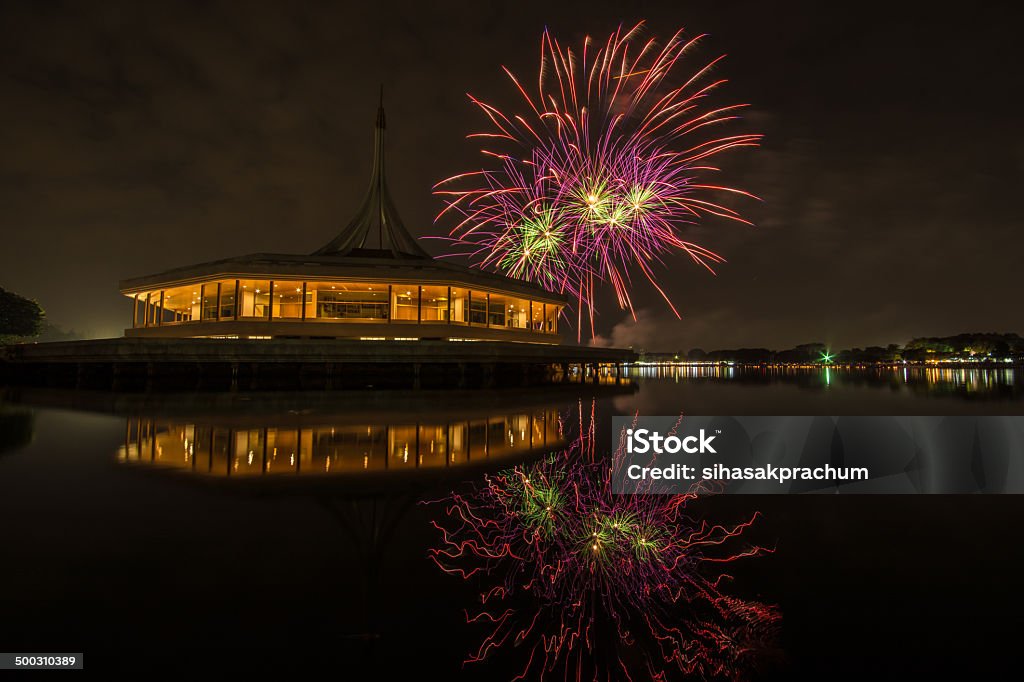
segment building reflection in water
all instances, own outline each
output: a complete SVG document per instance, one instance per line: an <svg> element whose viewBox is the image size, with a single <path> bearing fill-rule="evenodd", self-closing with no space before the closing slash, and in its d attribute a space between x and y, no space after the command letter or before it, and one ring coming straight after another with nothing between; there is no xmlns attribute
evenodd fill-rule
<svg viewBox="0 0 1024 682"><path fill-rule="evenodd" d="M380 422L354 424L325 417L310 425L251 423L237 416L222 418L219 422L203 419L144 417L128 417L124 444L116 455L120 462L145 464L215 476L263 476L286 475L316 476L450 467L525 456L564 445L556 408L537 408L517 413L473 418L438 417L418 420L400 416L382 417Z"/></svg>

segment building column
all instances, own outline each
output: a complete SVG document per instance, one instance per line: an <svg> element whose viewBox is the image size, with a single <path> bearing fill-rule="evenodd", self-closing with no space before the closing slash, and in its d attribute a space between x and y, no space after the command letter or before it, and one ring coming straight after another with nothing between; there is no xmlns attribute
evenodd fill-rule
<svg viewBox="0 0 1024 682"><path fill-rule="evenodd" d="M212 472L213 468L214 437L214 427L210 426L210 435L208 443L209 448L208 451L208 461L207 472Z"/></svg>
<svg viewBox="0 0 1024 682"><path fill-rule="evenodd" d="M231 477L232 466L234 458L233 439L233 429L229 428L228 431L228 436L225 457L226 476ZM219 297L218 299L218 308L219 306ZM212 448L211 450L211 458L212 456Z"/></svg>
<svg viewBox="0 0 1024 682"><path fill-rule="evenodd" d="M415 465L418 469L421 465L420 442L420 424L417 420L415 427Z"/></svg>
<svg viewBox="0 0 1024 682"><path fill-rule="evenodd" d="M262 472L264 475L267 471L268 438L268 428L264 427L262 430L262 455L261 464Z"/></svg>
<svg viewBox="0 0 1024 682"><path fill-rule="evenodd" d="M240 284L240 280L236 279L235 282L234 305L234 314L233 318L237 321L240 316L241 297Z"/></svg>
<svg viewBox="0 0 1024 682"><path fill-rule="evenodd" d="M221 282L218 281L217 283L215 303L215 321L220 321L221 313Z"/></svg>
<svg viewBox="0 0 1024 682"><path fill-rule="evenodd" d="M307 286L307 282L303 281L302 285L301 300L301 319L303 322L306 321L306 306Z"/></svg>
<svg viewBox="0 0 1024 682"><path fill-rule="evenodd" d="M133 297L132 325L133 329L137 327L139 296L137 292Z"/></svg>
<svg viewBox="0 0 1024 682"><path fill-rule="evenodd" d="M450 421L445 427L445 461L446 467L450 465L451 459L451 426Z"/></svg>
<svg viewBox="0 0 1024 682"><path fill-rule="evenodd" d="M273 309L274 285L274 281L270 279L269 284L268 296L269 302L269 307L267 319L268 322L273 320Z"/></svg>

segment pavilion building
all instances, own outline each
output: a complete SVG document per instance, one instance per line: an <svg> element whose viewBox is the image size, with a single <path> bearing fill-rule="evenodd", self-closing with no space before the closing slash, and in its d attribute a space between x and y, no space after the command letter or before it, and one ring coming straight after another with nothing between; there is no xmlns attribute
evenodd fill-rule
<svg viewBox="0 0 1024 682"><path fill-rule="evenodd" d="M546 344L559 344L558 323L566 298L528 283L431 258L407 231L396 210L386 183L384 147L385 117L382 105L376 119L375 156L368 193L356 217L330 242L310 255L260 253L197 264L120 282L120 291L133 300L131 327L124 331L127 337L268 339L289 338L388 340L510 341Z"/></svg>

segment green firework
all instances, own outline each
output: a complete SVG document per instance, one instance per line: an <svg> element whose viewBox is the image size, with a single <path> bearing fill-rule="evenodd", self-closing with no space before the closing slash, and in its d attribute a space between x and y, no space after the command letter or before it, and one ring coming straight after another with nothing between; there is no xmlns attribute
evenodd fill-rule
<svg viewBox="0 0 1024 682"><path fill-rule="evenodd" d="M657 559L664 545L665 540L663 531L655 526L640 523L635 526L630 536L630 545L638 561L649 561Z"/></svg>
<svg viewBox="0 0 1024 682"><path fill-rule="evenodd" d="M539 531L545 537L550 538L557 530L559 520L563 512L564 500L557 481L549 481L543 478L535 480L527 477L522 479L519 491L518 514L524 526Z"/></svg>

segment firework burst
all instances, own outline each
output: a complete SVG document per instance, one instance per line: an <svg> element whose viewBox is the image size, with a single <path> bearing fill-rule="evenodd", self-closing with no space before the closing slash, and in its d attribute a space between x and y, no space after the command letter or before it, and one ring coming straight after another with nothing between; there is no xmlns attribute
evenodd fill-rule
<svg viewBox="0 0 1024 682"><path fill-rule="evenodd" d="M736 680L758 663L758 655L770 650L779 613L772 607L727 596L722 590L723 567L734 560L770 551L744 543L740 537L756 517L734 525L717 525L693 518L686 509L705 490L696 486L686 495L613 495L612 486L613 461L594 457L592 427L585 429L569 448L535 463L500 472L466 495L454 494L444 501L446 515L436 524L443 543L429 554L444 571L476 582L481 588L481 611L465 613L468 622L483 625L487 631L478 649L467 658L467 663L482 661L511 646L527 650L525 667L516 679L553 673L575 679L647 677L663 681L672 672Z"/></svg>
<svg viewBox="0 0 1024 682"><path fill-rule="evenodd" d="M759 134L714 135L715 129L736 117L743 105L708 107L707 96L725 81L709 77L720 56L684 78L676 78L682 59L704 36L685 40L680 30L662 46L641 37L641 23L628 30L619 29L601 45L587 38L578 52L563 46L546 30L541 40L540 71L535 92L530 92L506 67L505 71L523 99L523 111L510 114L470 96L491 122L492 130L472 135L498 147L483 150L494 166L447 179L434 187L447 205L438 218L453 212L459 218L450 235L454 252L469 255L474 264L566 294L575 301L578 331L587 317L593 335L595 287L606 284L614 290L620 307L635 314L631 297L632 279L638 275L647 280L679 316L667 293L656 283L655 269L669 254L681 252L710 271L723 257L682 237L683 229L710 214L746 223L736 211L718 203L714 196L723 193L750 194L702 180L719 169L710 164L713 157L732 148L757 145Z"/></svg>

